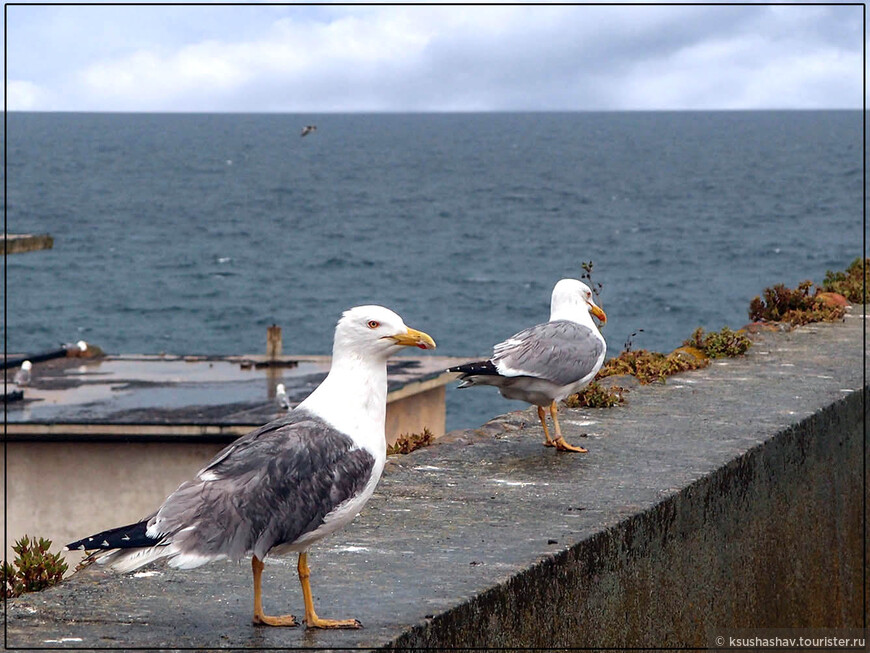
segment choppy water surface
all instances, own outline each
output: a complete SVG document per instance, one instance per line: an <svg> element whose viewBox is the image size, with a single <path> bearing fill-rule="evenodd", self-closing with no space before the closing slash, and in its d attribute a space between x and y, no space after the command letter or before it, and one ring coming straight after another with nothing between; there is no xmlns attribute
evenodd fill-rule
<svg viewBox="0 0 870 653"><path fill-rule="evenodd" d="M7 350L36 351L83 338L115 353L237 354L264 351L267 325L282 325L286 353L329 353L335 320L347 306L377 302L397 310L409 324L432 334L445 355L484 355L495 342L547 317L550 289L560 277L581 275L581 262L592 260L609 320L604 332L612 353L634 332L634 346L669 351L698 326L714 329L745 324L749 300L768 285L822 279L827 269L842 269L862 252L862 125L860 112L730 112L400 115L280 115L9 114L7 135L8 231L47 232L56 237L54 250L8 257ZM476 426L493 415L521 405L501 400L493 389L448 392L448 428ZM300 139L299 129L316 122L318 132Z"/></svg>

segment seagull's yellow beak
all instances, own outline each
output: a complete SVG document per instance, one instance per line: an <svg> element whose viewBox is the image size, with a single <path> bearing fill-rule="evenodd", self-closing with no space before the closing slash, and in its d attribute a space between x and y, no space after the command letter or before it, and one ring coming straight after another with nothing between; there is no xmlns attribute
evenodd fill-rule
<svg viewBox="0 0 870 653"><path fill-rule="evenodd" d="M422 349L436 349L436 344L432 338L426 333L410 328L408 328L406 333L397 334L385 337L393 340L398 344L404 346L415 346Z"/></svg>
<svg viewBox="0 0 870 653"><path fill-rule="evenodd" d="M589 303L590 311L592 314L600 320L602 325L606 324L607 318L606 314L603 310L593 303Z"/></svg>

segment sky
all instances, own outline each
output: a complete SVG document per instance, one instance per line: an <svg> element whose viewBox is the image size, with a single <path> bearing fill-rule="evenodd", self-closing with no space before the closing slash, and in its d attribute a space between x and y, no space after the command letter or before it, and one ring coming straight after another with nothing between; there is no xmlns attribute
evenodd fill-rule
<svg viewBox="0 0 870 653"><path fill-rule="evenodd" d="M863 6L850 5L669 6L649 4L630 6L466 6L266 5L261 3L242 6L5 5L6 73L4 97L8 110L61 111L214 112L380 112L778 109L861 108L864 99Z"/></svg>

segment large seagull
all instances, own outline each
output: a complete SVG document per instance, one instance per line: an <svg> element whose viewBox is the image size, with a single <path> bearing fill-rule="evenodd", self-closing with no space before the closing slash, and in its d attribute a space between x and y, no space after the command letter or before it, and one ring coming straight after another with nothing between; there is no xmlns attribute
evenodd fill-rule
<svg viewBox="0 0 870 653"><path fill-rule="evenodd" d="M593 379L603 363L606 350L605 340L592 319L593 314L604 324L607 316L595 303L590 288L579 280L562 278L554 287L551 299L551 311L549 321L526 329L495 345L491 358L450 368L448 371L461 373L459 388L481 385L496 386L504 397L527 402L536 406L545 437L544 445L554 447L558 450L585 453L586 449L568 444L562 436L557 414L557 402L582 389ZM551 439L547 425L544 407L549 407L555 430L556 439Z"/></svg>
<svg viewBox="0 0 870 653"><path fill-rule="evenodd" d="M254 592L253 623L274 626L297 626L294 615L268 616L263 612L261 592L261 577L266 555L298 552L298 573L303 593L307 628L359 628L357 619L324 620L315 613L310 586L307 552L315 542L349 523L367 503L379 480L386 460L385 423L388 357L407 345L432 350L436 345L430 335L408 328L397 314L383 307L368 305L347 310L336 325L331 368L325 380L307 398L285 416L243 436L217 454L198 474L171 494L154 514L140 522L102 532L67 545L68 550L95 550L93 558L121 572L132 571L152 561L165 557L171 567L189 569L219 559L239 560L251 554Z"/></svg>

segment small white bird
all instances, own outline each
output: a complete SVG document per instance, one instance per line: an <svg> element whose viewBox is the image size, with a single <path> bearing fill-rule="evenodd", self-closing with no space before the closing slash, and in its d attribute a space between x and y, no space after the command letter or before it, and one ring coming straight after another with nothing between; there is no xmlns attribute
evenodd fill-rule
<svg viewBox="0 0 870 653"><path fill-rule="evenodd" d="M276 394L275 399L279 407L284 410L290 410L290 403L286 391L286 389L283 383L279 383L276 387Z"/></svg>
<svg viewBox="0 0 870 653"><path fill-rule="evenodd" d="M585 453L587 449L570 445L563 439L557 416L557 402L582 389L593 379L603 363L606 350L605 340L592 319L592 314L606 323L606 314L596 305L589 287L577 279L562 279L554 287L551 298L550 321L526 329L495 345L490 359L452 367L448 371L461 373L459 388L481 385L497 386L503 397L524 401L537 406L537 410L545 435L544 446L554 446L557 450ZM553 420L556 438L551 440L546 422L544 406L548 406Z"/></svg>
<svg viewBox="0 0 870 653"><path fill-rule="evenodd" d="M316 125L306 125L302 130L300 136L304 137L313 132L317 129Z"/></svg>
<svg viewBox="0 0 870 653"><path fill-rule="evenodd" d="M13 381L19 387L27 386L31 380L31 374L32 364L30 360L25 360L22 364L19 370L15 373Z"/></svg>

